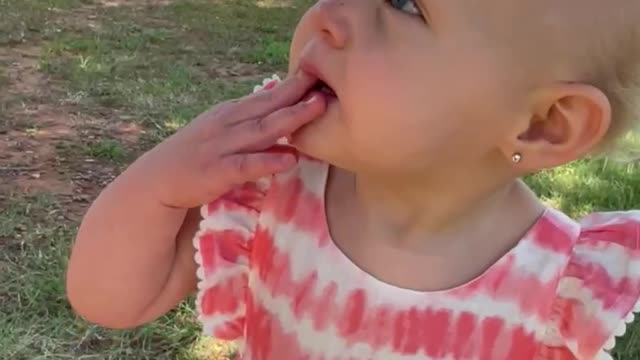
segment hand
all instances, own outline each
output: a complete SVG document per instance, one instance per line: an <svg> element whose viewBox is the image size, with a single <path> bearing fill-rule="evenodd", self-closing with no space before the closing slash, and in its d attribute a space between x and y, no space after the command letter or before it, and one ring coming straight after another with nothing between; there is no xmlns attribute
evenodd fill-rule
<svg viewBox="0 0 640 360"><path fill-rule="evenodd" d="M131 175L143 181L146 186L163 205L176 208L193 208L206 203L220 196L234 186L279 172L287 171L298 162L293 152L274 151L274 146L279 138L289 135L300 127L321 115L326 110L326 102L323 96L310 90L318 80L302 72L285 80L272 89L263 90L239 99L223 103L200 115L188 125L144 155L130 169Z"/></svg>

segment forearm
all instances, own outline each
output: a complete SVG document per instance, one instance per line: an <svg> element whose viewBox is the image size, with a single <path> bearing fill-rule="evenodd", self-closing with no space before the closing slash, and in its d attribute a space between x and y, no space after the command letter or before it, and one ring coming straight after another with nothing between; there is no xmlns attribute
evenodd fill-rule
<svg viewBox="0 0 640 360"><path fill-rule="evenodd" d="M184 222L188 210L168 208L154 199L142 178L133 173L125 173L104 190L88 211L79 230L69 263L67 279L67 289L70 302L76 311L89 320L110 327L128 327L133 325L147 310L163 292L172 274L177 257L177 236Z"/></svg>

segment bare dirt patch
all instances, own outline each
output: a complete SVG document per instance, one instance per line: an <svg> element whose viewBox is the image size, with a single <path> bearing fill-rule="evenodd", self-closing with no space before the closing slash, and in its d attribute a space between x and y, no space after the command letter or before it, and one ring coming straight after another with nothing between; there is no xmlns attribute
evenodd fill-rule
<svg viewBox="0 0 640 360"><path fill-rule="evenodd" d="M51 105L39 103L38 100L45 99L50 92L43 77L38 71L39 48L32 46L20 46L22 47L3 48L0 53L0 59L7 64L6 84L0 93L0 100L5 104L2 116L2 137L0 137L0 169L3 181L0 185L0 193L17 192L45 192L68 193L72 188L55 172L55 143L75 134L74 129L67 122L64 114L59 114Z"/></svg>
<svg viewBox="0 0 640 360"><path fill-rule="evenodd" d="M21 195L31 195L41 193L49 193L60 198L77 217L83 212L89 202L105 184L113 178L119 170L117 164L107 163L96 160L84 151L87 143L104 139L117 139L125 146L134 146L143 130L139 126L123 121L109 114L103 118L97 118L82 113L64 101L64 94L45 76L39 71L40 47L27 45L0 49L0 60L6 68L5 83L0 92L0 103L3 110L0 119L0 194Z"/></svg>

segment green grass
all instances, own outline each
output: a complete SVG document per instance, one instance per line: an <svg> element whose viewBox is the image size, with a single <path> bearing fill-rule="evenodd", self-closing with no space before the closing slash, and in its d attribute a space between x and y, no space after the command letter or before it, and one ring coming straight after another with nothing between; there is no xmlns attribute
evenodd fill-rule
<svg viewBox="0 0 640 360"><path fill-rule="evenodd" d="M89 156L95 159L116 162L124 161L127 157L127 151L119 141L115 140L103 140L86 145L86 151Z"/></svg>
<svg viewBox="0 0 640 360"><path fill-rule="evenodd" d="M5 64L0 63L0 88L2 88L4 86L8 85L9 81L6 75L7 70L6 66L3 65Z"/></svg>
<svg viewBox="0 0 640 360"><path fill-rule="evenodd" d="M13 198L4 204L0 225L0 303L2 307L0 318L0 359L64 359L71 358L96 359L152 358L161 359L198 359L194 350L197 338L198 329L193 320L193 312L190 303L186 303L174 312L141 330L122 332L108 331L88 324L74 316L66 300L64 290L64 274L68 252L69 241L76 229L66 221L64 207L51 196L41 195L27 198Z"/></svg>
<svg viewBox="0 0 640 360"><path fill-rule="evenodd" d="M261 78L281 69L287 60L288 41L300 8L259 8L254 1L242 0L232 2L180 1L168 6L148 9L145 17L131 13L128 9L117 9L101 14L104 20L101 28L90 33L63 33L49 44L40 66L48 73L66 79L79 102L90 108L97 105L128 110L145 124L166 130L181 126L213 103L246 93ZM251 75L238 80L231 76L220 76L220 70L236 70L251 69Z"/></svg>
<svg viewBox="0 0 640 360"><path fill-rule="evenodd" d="M0 97L0 133L4 131L8 131L8 127L9 119L1 115L7 113L7 100ZM8 85L9 81L7 76L5 75L7 70L6 66L0 61L0 89L2 89Z"/></svg>
<svg viewBox="0 0 640 360"><path fill-rule="evenodd" d="M260 7L252 0L226 1L175 1L166 6L121 7L105 8L97 6L99 1L0 0L0 46L42 46L40 69L64 94L64 98L84 114L99 117L117 112L141 124L158 140L185 124L195 115L218 101L243 95L258 81L276 71L283 72L287 59L288 41L297 17L310 0L296 2L299 6L278 8ZM64 291L64 271L69 248L78 222L68 218L68 199L54 194L44 194L33 197L0 194L0 346L0 359L179 359L183 360L228 359L234 351L232 347L201 337L190 300L161 319L139 329L123 332L105 330L88 324L74 315L66 301ZM56 149L61 158L88 157L105 163L127 161L132 154L123 143L114 139L80 139L76 142L56 144ZM95 6L93 14L99 26L89 27L86 10L78 16L73 12L84 4ZM0 84L6 84L6 78L0 74Z"/></svg>
<svg viewBox="0 0 640 360"><path fill-rule="evenodd" d="M123 114L144 126L158 140L169 134L215 102L245 94L262 77L285 70L290 36L298 16L312 0L293 1L294 6L259 6L259 1L175 0L168 5L102 8L97 0L0 0L0 48L21 45L43 47L40 69L82 113L98 117L110 112ZM191 300L156 322L142 328L125 332L109 331L87 324L72 313L64 295L64 272L70 244L76 230L77 221L69 218L69 199L53 194L26 196L0 194L0 359L180 359L185 360L226 359L232 349L200 337ZM640 208L640 170L634 165L622 165L600 161L581 161L569 166L529 177L527 181L544 200L575 217L592 211ZM126 162L132 155L123 143L114 139L79 140L76 144L60 144L58 152L68 158L77 153L105 162ZM640 327L634 326L620 344L617 360L640 360ZM86 12L78 16L74 10L93 5L98 26L90 27L86 21ZM2 87L6 82L0 62L0 131L3 111ZM278 0L263 3L278 5Z"/></svg>
<svg viewBox="0 0 640 360"><path fill-rule="evenodd" d="M579 217L589 212L598 211L636 209L640 208L640 168L635 164L626 164L611 162L607 162L603 160L582 160L570 165L537 174L527 179L527 183L534 189L539 196L550 204L575 218Z"/></svg>
<svg viewBox="0 0 640 360"><path fill-rule="evenodd" d="M289 42L270 38L267 38L258 44L257 48L252 52L245 55L245 59L252 62L260 64L266 64L276 66L287 66L288 60Z"/></svg>
<svg viewBox="0 0 640 360"><path fill-rule="evenodd" d="M13 45L35 40L54 35L59 28L55 22L58 12L70 9L78 6L84 3L89 3L91 0L0 0L0 46Z"/></svg>
<svg viewBox="0 0 640 360"><path fill-rule="evenodd" d="M9 100L3 97L1 94L2 89L7 87L9 84L9 79L7 75L9 65L7 61L0 58L0 132L4 131L8 131L9 121L8 117L1 115L7 113L7 109Z"/></svg>

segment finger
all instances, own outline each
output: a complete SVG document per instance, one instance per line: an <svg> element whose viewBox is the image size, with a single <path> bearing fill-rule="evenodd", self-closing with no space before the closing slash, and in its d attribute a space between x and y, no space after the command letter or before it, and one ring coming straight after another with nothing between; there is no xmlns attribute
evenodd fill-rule
<svg viewBox="0 0 640 360"><path fill-rule="evenodd" d="M317 82L317 78L302 72L287 78L273 88L268 90L262 90L256 93L249 95L243 99L234 103L234 107L238 112L236 116L232 116L238 121L242 121L249 118L262 117L285 107L290 106L300 101L304 95L308 93Z"/></svg>
<svg viewBox="0 0 640 360"><path fill-rule="evenodd" d="M244 121L230 128L228 139L229 143L228 149L230 153L240 151L253 151L266 148L274 144L277 140L294 132L302 126L316 119L326 111L326 99L320 93L313 93L310 98L303 102L300 102L292 106L276 111L265 117L259 117Z"/></svg>
<svg viewBox="0 0 640 360"><path fill-rule="evenodd" d="M294 167L297 162L297 158L296 154L292 152L277 151L275 152L263 152L239 154L235 154L224 157L222 161L222 171L218 170L217 177L224 173L225 180L230 184L242 184L248 181L253 181L263 177L278 173L284 172Z"/></svg>

